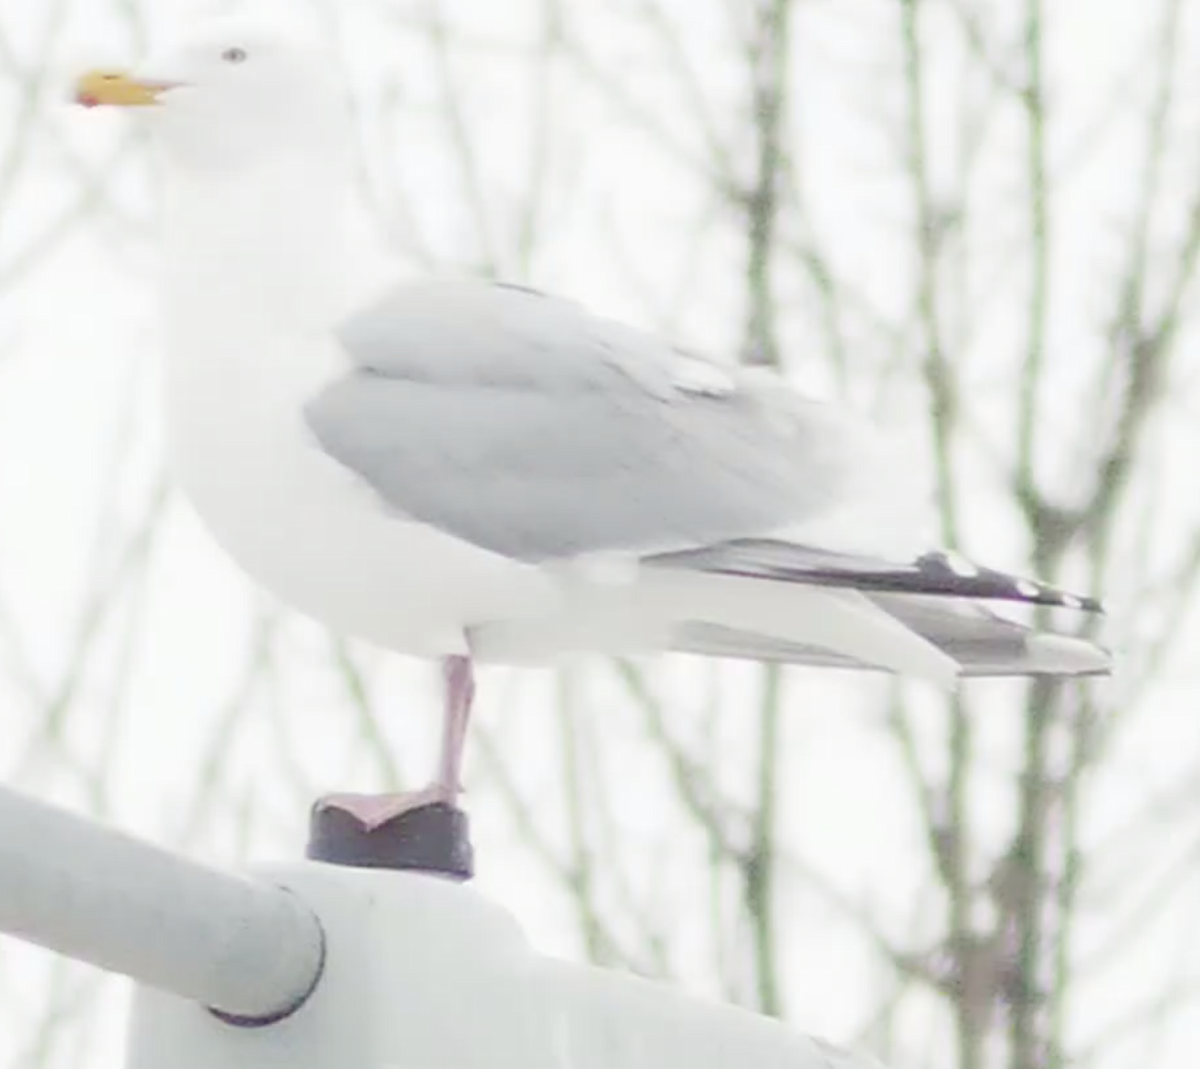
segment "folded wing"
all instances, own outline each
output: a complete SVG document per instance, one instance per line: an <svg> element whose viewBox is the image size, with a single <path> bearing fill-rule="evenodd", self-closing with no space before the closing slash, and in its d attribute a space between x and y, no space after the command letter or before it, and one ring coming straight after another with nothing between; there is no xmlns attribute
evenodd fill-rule
<svg viewBox="0 0 1200 1069"><path fill-rule="evenodd" d="M677 614L675 647L703 653L886 669L949 682L959 674L1080 673L1106 670L1107 654L1081 639L1039 634L982 606L991 599L1096 612L1096 603L937 553L904 563L801 546L780 537L855 501L864 484L861 460L870 454L853 423L834 409L804 401L779 381L718 364L535 291L481 282L429 282L395 289L348 321L338 333L347 369L308 403L305 415L318 444L374 491L383 508L510 559L544 566L610 554L640 561L659 598Z"/></svg>

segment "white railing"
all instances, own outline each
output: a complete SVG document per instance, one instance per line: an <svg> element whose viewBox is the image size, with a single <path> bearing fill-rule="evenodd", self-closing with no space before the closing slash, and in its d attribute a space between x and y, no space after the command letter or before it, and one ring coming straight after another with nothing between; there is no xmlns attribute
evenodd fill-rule
<svg viewBox="0 0 1200 1069"><path fill-rule="evenodd" d="M270 1017L296 1006L314 985L322 956L322 932L314 913L292 893L267 883L209 868L0 787L0 931L240 1017Z"/></svg>
<svg viewBox="0 0 1200 1069"><path fill-rule="evenodd" d="M127 1056L128 1069L650 1069L865 1069L874 1064L747 1011L686 997L665 985L545 958L534 951L511 916L467 885L424 873L354 868L308 861L235 876L209 868L0 789L0 930L130 977L137 982Z"/></svg>

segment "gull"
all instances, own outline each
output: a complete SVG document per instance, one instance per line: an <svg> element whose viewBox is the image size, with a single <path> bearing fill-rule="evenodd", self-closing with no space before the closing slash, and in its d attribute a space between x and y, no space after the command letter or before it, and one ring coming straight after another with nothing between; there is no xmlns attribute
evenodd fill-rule
<svg viewBox="0 0 1200 1069"><path fill-rule="evenodd" d="M864 551L861 543L890 526L886 517L849 532L830 519L854 513L872 494L866 431L843 411L799 396L780 376L702 355L521 284L476 279L411 279L368 247L354 207L350 127L344 93L322 47L223 19L131 71L93 70L77 79L74 98L83 106L125 108L149 128L164 180L160 289L164 322L163 399L169 463L175 479L218 544L268 593L339 632L396 652L441 660L445 692L440 764L430 786L408 794L326 796L317 805L344 809L370 829L418 806L456 804L476 663L549 664L581 652L628 655L670 651L794 664L891 671L952 686L961 675L1099 675L1109 670L1109 654L1086 639L1036 630L997 614L987 602L1041 604L1094 614L1099 604L938 551L903 557Z"/></svg>

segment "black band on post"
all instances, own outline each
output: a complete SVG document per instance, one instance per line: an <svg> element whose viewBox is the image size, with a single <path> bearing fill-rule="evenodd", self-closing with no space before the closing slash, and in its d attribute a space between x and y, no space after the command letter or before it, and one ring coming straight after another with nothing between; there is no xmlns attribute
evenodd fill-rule
<svg viewBox="0 0 1200 1069"><path fill-rule="evenodd" d="M306 855L309 860L354 867L427 872L465 882L473 876L473 850L470 842L468 817L462 810L444 803L433 803L408 810L375 827L367 827L353 815L340 807L318 803L311 814L309 839Z"/></svg>

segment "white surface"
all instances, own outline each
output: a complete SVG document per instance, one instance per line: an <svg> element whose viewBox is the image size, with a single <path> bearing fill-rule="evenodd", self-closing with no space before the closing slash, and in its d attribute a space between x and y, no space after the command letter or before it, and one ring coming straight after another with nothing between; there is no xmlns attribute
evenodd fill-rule
<svg viewBox="0 0 1200 1069"><path fill-rule="evenodd" d="M320 962L321 938L318 923L295 896L270 884L214 870L5 789L0 789L0 931L236 1014L265 1017L296 1004L310 988Z"/></svg>
<svg viewBox="0 0 1200 1069"><path fill-rule="evenodd" d="M319 987L297 1013L273 1026L253 1029L230 1027L189 1003L148 989L137 992L128 1059L129 1069L491 1069L652 1069L686 1066L690 1069L828 1069L833 1066L865 1069L878 1063L845 1052L750 1012L684 997L666 986L585 966L568 965L536 955L510 916L470 887L423 875L348 869L309 863L271 869L269 877L294 889L317 912L328 939L327 967Z"/></svg>

